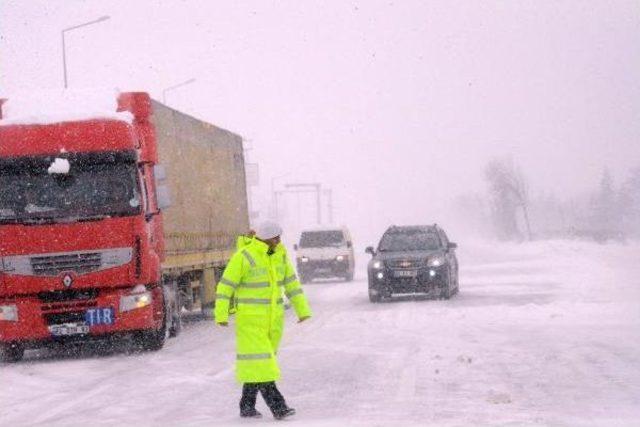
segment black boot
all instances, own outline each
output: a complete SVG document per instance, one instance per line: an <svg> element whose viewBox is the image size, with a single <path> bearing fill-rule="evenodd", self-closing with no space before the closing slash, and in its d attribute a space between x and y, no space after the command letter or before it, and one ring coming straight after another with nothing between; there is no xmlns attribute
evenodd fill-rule
<svg viewBox="0 0 640 427"><path fill-rule="evenodd" d="M274 418L280 420L295 414L295 409L291 408L287 406L284 398L277 388L274 382L260 383L260 391L267 404L272 412Z"/></svg>
<svg viewBox="0 0 640 427"><path fill-rule="evenodd" d="M285 409L279 410L274 412L273 415L275 419L280 420L287 418L287 417L295 415L295 409L293 408L286 407Z"/></svg>
<svg viewBox="0 0 640 427"><path fill-rule="evenodd" d="M254 408L253 408L245 410L241 409L240 414L241 417L246 418L262 418L262 414Z"/></svg>
<svg viewBox="0 0 640 427"><path fill-rule="evenodd" d="M262 414L255 409L257 395L259 388L257 384L245 383L243 386L243 392L242 397L240 403L240 416L248 418L261 418Z"/></svg>

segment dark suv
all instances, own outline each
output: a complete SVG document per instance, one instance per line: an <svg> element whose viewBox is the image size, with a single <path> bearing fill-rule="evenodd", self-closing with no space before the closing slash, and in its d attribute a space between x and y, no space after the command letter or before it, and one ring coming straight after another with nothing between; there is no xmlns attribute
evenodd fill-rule
<svg viewBox="0 0 640 427"><path fill-rule="evenodd" d="M377 251L371 247L367 247L366 252L373 256L368 265L368 281L369 297L371 302L379 302L382 298L405 294L420 294L431 295L446 299L458 292L458 262L455 253L456 244L449 241L445 232L435 223L429 226L392 226L385 231L379 243Z"/></svg>

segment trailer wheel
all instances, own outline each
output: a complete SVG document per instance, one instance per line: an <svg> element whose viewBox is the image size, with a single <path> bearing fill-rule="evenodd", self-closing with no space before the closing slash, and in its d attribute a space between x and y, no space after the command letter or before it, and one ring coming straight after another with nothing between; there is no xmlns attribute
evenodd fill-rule
<svg viewBox="0 0 640 427"><path fill-rule="evenodd" d="M175 337L181 332L182 328L182 323L181 312L183 305L183 296L178 287L178 283L174 280L167 288L167 292L172 293L174 297L169 299L172 303L168 311L167 315L170 320L170 325L168 329L169 337Z"/></svg>
<svg viewBox="0 0 640 427"><path fill-rule="evenodd" d="M4 343L0 345L0 361L6 363L12 363L20 361L24 355L24 346L18 343Z"/></svg>
<svg viewBox="0 0 640 427"><path fill-rule="evenodd" d="M171 325L169 329L169 337L174 337L178 336L182 329L182 322L180 314L181 313L175 312L172 313L172 318Z"/></svg>

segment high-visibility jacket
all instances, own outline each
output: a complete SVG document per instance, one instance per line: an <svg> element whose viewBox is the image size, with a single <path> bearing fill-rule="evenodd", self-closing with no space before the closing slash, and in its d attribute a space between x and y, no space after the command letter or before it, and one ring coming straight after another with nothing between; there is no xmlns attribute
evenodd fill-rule
<svg viewBox="0 0 640 427"><path fill-rule="evenodd" d="M236 250L239 250L251 243L253 241L253 237L251 236L243 235L239 235L236 240Z"/></svg>
<svg viewBox="0 0 640 427"><path fill-rule="evenodd" d="M289 299L298 317L303 318L311 316L311 310L283 245L279 244L271 255L268 254L269 246L258 239L253 239L249 244L239 249L231 258L217 286L214 314L217 323L227 322L229 315L229 303L233 297L237 303L236 322L236 379L242 383L251 383L275 381L280 378L280 371L276 357L284 326L284 312L283 295Z"/></svg>

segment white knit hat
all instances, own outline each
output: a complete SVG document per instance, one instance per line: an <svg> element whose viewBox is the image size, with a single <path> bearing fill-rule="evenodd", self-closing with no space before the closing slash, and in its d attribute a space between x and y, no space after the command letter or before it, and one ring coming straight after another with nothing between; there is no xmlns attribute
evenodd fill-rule
<svg viewBox="0 0 640 427"><path fill-rule="evenodd" d="M271 221L267 221L258 225L256 232L256 236L262 240L266 240L274 238L281 235L283 231L281 227L276 223Z"/></svg>

